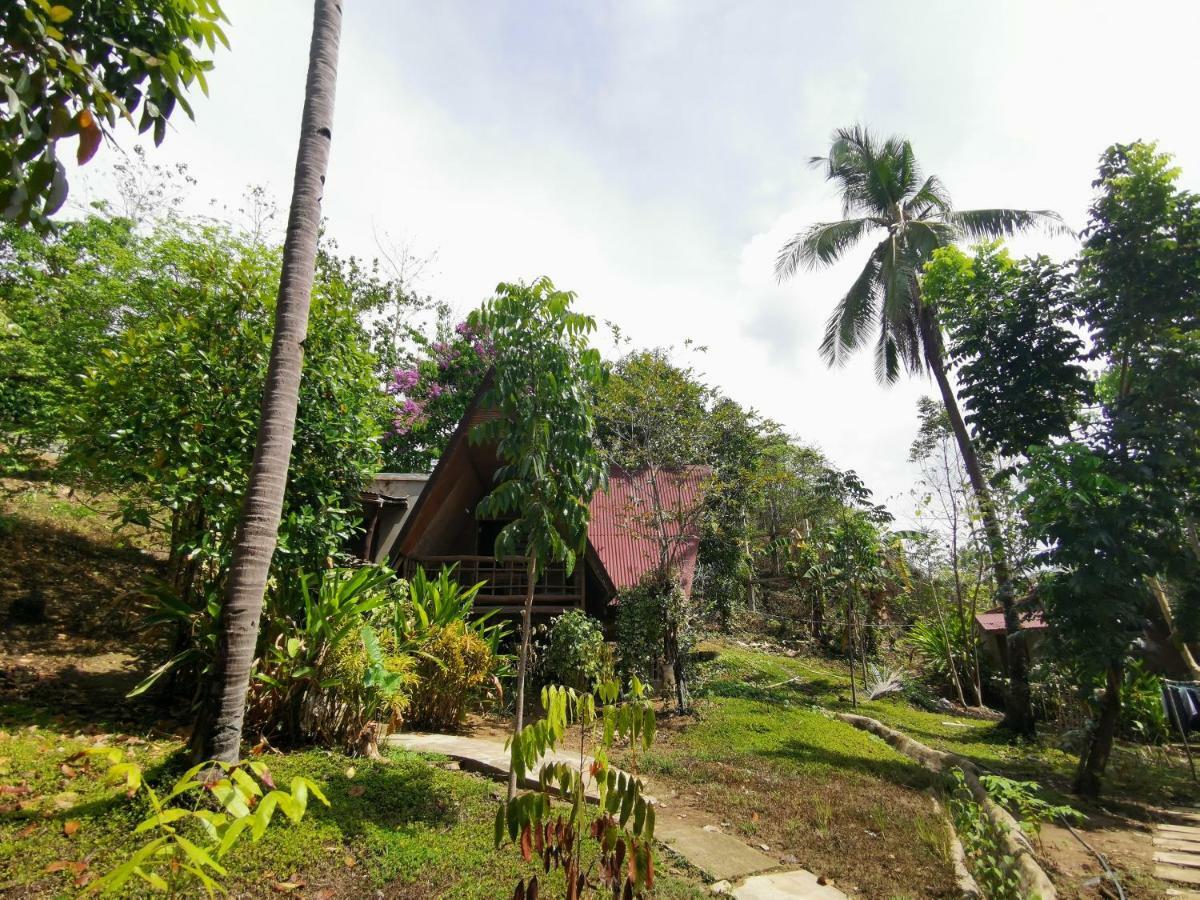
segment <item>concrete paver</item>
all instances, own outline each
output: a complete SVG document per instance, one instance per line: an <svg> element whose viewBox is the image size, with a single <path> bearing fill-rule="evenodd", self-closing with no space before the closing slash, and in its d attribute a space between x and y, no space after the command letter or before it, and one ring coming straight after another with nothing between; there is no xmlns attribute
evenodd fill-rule
<svg viewBox="0 0 1200 900"><path fill-rule="evenodd" d="M744 883L733 889L732 896L738 900L784 900L788 898L807 900L844 900L845 894L831 885L821 885L811 872L800 870L759 875L746 879Z"/></svg>

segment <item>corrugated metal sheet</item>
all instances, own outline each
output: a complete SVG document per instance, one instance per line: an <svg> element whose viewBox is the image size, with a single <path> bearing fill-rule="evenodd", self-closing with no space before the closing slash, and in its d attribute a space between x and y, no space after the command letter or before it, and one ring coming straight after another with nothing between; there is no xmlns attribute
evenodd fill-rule
<svg viewBox="0 0 1200 900"><path fill-rule="evenodd" d="M977 622L982 630L986 633L1005 633L1004 615L1003 611L989 611L975 615ZM1040 630L1048 627L1044 617L1041 611L1019 613L1020 630Z"/></svg>
<svg viewBox="0 0 1200 900"><path fill-rule="evenodd" d="M663 543L659 535L666 534L672 564L678 568L684 593L690 594L695 573L699 541L695 525L696 511L703 498L705 481L711 476L711 469L698 466L675 470L640 470L633 473L615 469L610 473L608 490L597 492L590 502L589 540L617 590L623 590L634 586L659 564Z"/></svg>

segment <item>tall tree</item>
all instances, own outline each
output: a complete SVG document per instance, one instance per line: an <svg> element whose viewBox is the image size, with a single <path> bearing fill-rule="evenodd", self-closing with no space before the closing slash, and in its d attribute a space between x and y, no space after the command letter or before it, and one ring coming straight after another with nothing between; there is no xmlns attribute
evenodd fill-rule
<svg viewBox="0 0 1200 900"><path fill-rule="evenodd" d="M1200 552L1194 532L1200 508L1200 395L1195 387L1200 381L1200 196L1177 188L1179 170L1152 143L1111 146L1102 157L1080 264L1074 311L1090 332L1092 359L1106 366L1098 386L1099 414L1080 423L1081 439L1035 450L1023 472L1029 521L1045 544L1046 573L1040 588L1055 633L1095 709L1073 788L1084 795L1097 795L1119 724L1125 661L1148 612L1156 607L1157 577L1165 577L1172 588L1179 621L1190 639L1200 630Z"/></svg>
<svg viewBox="0 0 1200 900"><path fill-rule="evenodd" d="M844 218L836 222L814 224L785 243L776 261L776 276L783 281L803 267L813 269L832 264L869 234L884 231L884 238L871 250L865 267L836 306L826 328L820 352L829 365L840 365L875 334L875 368L880 382L894 383L904 371L931 374L936 381L980 508L1000 602L1003 606L1010 650L1005 725L1024 735L1034 731L1026 658L1019 643L1019 625L1014 603L1014 586L1003 533L980 462L950 382L937 307L923 296L920 272L935 250L963 239L994 239L1037 226L1064 232L1060 218L1054 212L1007 209L954 210L947 189L936 175L923 176L909 141L895 136L882 141L864 128L858 126L836 130L829 155L810 159L841 192Z"/></svg>
<svg viewBox="0 0 1200 900"><path fill-rule="evenodd" d="M597 351L588 346L588 336L596 327L593 319L571 309L574 293L557 290L545 276L532 284L501 284L494 296L468 319L475 332L487 335L494 345L495 362L481 403L501 415L475 425L469 436L473 442L495 443L499 463L493 488L477 507L478 516L509 520L495 540L496 558L518 555L526 558L527 572L517 684L515 734L519 734L524 724L525 684L529 656L532 608L537 575L552 563L563 562L569 575L586 546L590 498L604 482L605 472L595 438L593 397L604 381L605 369ZM517 767L511 767L508 794L510 801L516 792Z"/></svg>
<svg viewBox="0 0 1200 900"><path fill-rule="evenodd" d="M275 326L252 467L221 615L221 632L210 695L197 725L193 750L199 758L236 762L239 756L246 695L257 642L265 587L276 544L290 461L303 364L303 350L316 265L321 203L331 142L342 11L341 0L316 0L300 137L276 311Z"/></svg>

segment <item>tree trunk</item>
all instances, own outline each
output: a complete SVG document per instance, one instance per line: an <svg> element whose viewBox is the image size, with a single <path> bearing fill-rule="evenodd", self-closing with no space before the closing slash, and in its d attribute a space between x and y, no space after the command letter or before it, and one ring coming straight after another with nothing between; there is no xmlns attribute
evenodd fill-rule
<svg viewBox="0 0 1200 900"><path fill-rule="evenodd" d="M234 762L238 761L249 674L255 655L264 591L277 540L291 453L316 259L322 196L330 149L342 13L340 0L316 0L300 138L275 317L275 326L252 467L226 588L212 687L197 724L193 746L197 758Z"/></svg>
<svg viewBox="0 0 1200 900"><path fill-rule="evenodd" d="M1081 753L1079 766L1073 787L1075 793L1091 798L1099 797L1101 782L1115 738L1119 722L1121 703L1121 692L1123 677L1123 661L1110 665L1106 673L1106 685L1098 719L1094 727L1089 730L1086 745Z"/></svg>
<svg viewBox="0 0 1200 900"><path fill-rule="evenodd" d="M857 692L855 682L855 662L854 629L854 610L852 599L847 608L847 638L849 661L850 684L852 699L852 707L857 710Z"/></svg>
<svg viewBox="0 0 1200 900"><path fill-rule="evenodd" d="M1035 728L1030 696L1027 660L1014 601L1014 588L1002 531L990 491L948 377L942 353L941 333L929 308L923 306L919 315L926 362L936 381L972 487L979 505L997 588L997 596L1004 613L1008 666L1004 726L1016 734L1033 736Z"/></svg>
<svg viewBox="0 0 1200 900"><path fill-rule="evenodd" d="M522 617L521 646L520 650L517 681L515 724L514 736L522 730L524 721L525 689L531 634L531 621L535 582L537 571L537 554L531 550L527 565L528 576L525 602ZM514 798L518 786L516 769L510 766L507 798L510 802Z"/></svg>

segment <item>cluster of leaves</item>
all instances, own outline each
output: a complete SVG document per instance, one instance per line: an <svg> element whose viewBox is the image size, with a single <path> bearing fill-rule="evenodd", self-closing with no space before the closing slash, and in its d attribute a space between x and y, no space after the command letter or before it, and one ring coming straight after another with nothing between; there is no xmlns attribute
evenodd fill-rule
<svg viewBox="0 0 1200 900"><path fill-rule="evenodd" d="M690 671L690 654L697 638L698 623L676 578L669 572L665 578L651 573L636 586L621 592L616 612L615 629L618 671L626 678L637 677L648 681L658 679L663 666L671 666L678 661L685 675Z"/></svg>
<svg viewBox="0 0 1200 900"><path fill-rule="evenodd" d="M402 594L403 585L384 567L366 566L358 568L292 572L268 595L265 622L248 705L248 726L276 741L310 741L355 752L372 752L380 721L398 721L407 710L415 681L416 660L407 647L398 646L386 631L381 639L374 626L376 620L390 620Z"/></svg>
<svg viewBox="0 0 1200 900"><path fill-rule="evenodd" d="M228 874L221 861L248 831L252 841L258 841L268 829L278 808L294 823L303 819L310 795L329 805L318 784L302 776L292 777L288 790L277 788L265 763L257 759L234 765L217 762L201 763L186 771L162 797L144 778L140 765L125 760L121 749L97 747L84 751L73 758L100 757L109 764L108 777L123 782L130 796L142 792L152 813L136 826L133 833L155 835L110 872L90 883L87 891L119 896L131 880L137 879L159 892L180 888L180 876L198 883L210 897L225 892L218 879ZM196 834L189 826L197 828L200 842L192 839Z"/></svg>
<svg viewBox="0 0 1200 900"><path fill-rule="evenodd" d="M561 684L582 692L592 691L600 684L611 679L613 672L612 656L604 637L601 624L581 610L570 610L554 618L539 652L538 676L543 684Z"/></svg>
<svg viewBox="0 0 1200 900"><path fill-rule="evenodd" d="M588 345L588 335L596 328L593 318L572 310L575 294L557 290L547 277L531 283L500 284L494 297L469 316L471 332L490 336L496 360L490 382L484 388L483 406L500 414L474 426L469 437L474 444L495 444L499 463L492 491L479 503L477 514L482 518L509 519L496 538L495 556L529 556L545 564L563 560L569 575L585 546L588 520L588 503L595 490L605 482L606 473L596 445L591 396L605 381L606 371L598 352Z"/></svg>
<svg viewBox="0 0 1200 900"><path fill-rule="evenodd" d="M654 712L641 682L634 677L627 696L622 699L619 681L602 683L592 694L558 686L546 686L541 697L545 717L515 733L510 742L511 764L519 780L536 771L539 789L518 795L500 805L495 817L495 841L498 848L506 836L518 847L525 862L539 858L545 873L553 867L565 870L568 898L580 898L594 882L603 894L632 898L654 888L653 842L655 819L654 804L643 796L644 786L640 778L611 768L607 756L616 741L629 741L635 770L637 749L650 750L656 731ZM595 742L594 760L587 769L565 762L539 763L546 754L561 747L572 728L577 728L581 749L590 734ZM582 867L584 835L599 843L594 876ZM525 898L538 896L537 875L519 882L516 895ZM586 791L593 785L599 794L598 814L589 821ZM570 809L565 815L553 820L552 793L556 791Z"/></svg>
<svg viewBox="0 0 1200 900"><path fill-rule="evenodd" d="M66 169L56 153L59 140L77 138L76 161L81 165L89 162L120 119L132 122L140 111L139 131L152 131L156 145L164 140L169 119L177 107L194 116L186 95L194 82L207 95L206 75L213 63L199 54L214 51L217 43L229 45L220 23L228 22L216 0L174 0L165 4L151 0L109 0L59 3L48 0L11 0L0 11L0 80L4 93L0 109L0 218L43 226L68 198Z"/></svg>
<svg viewBox="0 0 1200 900"><path fill-rule="evenodd" d="M33 456L64 441L63 418L78 407L83 368L113 343L113 336L142 311L147 295L138 290L146 273L141 262L142 243L129 220L90 216L65 224L50 235L40 235L7 222L0 222L0 316L7 324L0 337L0 469L31 464Z"/></svg>
<svg viewBox="0 0 1200 900"><path fill-rule="evenodd" d="M1014 261L997 242L978 247L972 257L955 247L939 248L925 267L923 285L927 302L937 303L938 314L949 336L949 356L965 399L966 421L971 425L981 449L1011 457L1022 455L1027 447L1048 444L1051 439L1067 433L1082 407L1091 399L1091 384L1082 360L1083 342L1076 329L1072 275L1069 264L1055 264L1043 256Z"/></svg>
<svg viewBox="0 0 1200 900"><path fill-rule="evenodd" d="M1073 824L1081 824L1086 817L1080 812L1067 804L1053 804L1039 796L1040 785L1032 781L1015 780L995 775L980 775L980 781L990 797L1013 814L1022 830L1030 836L1040 840L1041 826L1046 822L1058 819Z"/></svg>

